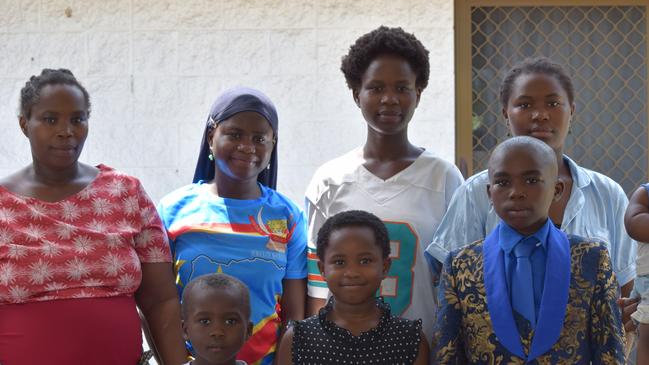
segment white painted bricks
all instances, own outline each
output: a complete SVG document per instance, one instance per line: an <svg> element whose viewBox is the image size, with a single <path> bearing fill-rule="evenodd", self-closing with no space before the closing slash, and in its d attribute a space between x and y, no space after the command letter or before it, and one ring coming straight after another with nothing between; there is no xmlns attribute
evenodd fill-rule
<svg viewBox="0 0 649 365"><path fill-rule="evenodd" d="M90 92L93 108L90 123L90 133L82 158L89 163L105 163L139 177L154 200L191 180L205 119L211 103L223 89L238 85L256 87L267 93L277 105L280 118L279 153L279 190L301 204L305 187L318 165L364 142L365 125L339 70L341 57L358 36L380 25L400 26L416 35L431 52L431 79L412 122L410 135L414 142L450 160L454 158L453 0L447 0L144 0L0 0L0 124L4 131L0 145L0 173L4 175L30 162L29 146L18 128L16 116L19 90L30 75L39 73L42 67L71 69Z"/></svg>

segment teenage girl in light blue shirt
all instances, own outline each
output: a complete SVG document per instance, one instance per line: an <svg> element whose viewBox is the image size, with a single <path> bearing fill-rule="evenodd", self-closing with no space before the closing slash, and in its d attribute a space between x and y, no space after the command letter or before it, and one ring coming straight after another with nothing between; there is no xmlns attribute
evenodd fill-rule
<svg viewBox="0 0 649 365"><path fill-rule="evenodd" d="M574 91L572 82L562 67L546 58L537 58L526 60L514 67L506 76L501 86L500 95L504 116L512 136L528 135L542 140L552 147L559 163L559 177L566 186L562 199L553 203L550 209L550 219L566 233L601 240L607 242L615 274L622 289L622 296L627 297L632 287L635 274L636 243L625 232L623 220L628 200L622 188L609 177L580 166L563 153L565 141L574 111ZM456 191L448 209L437 230L433 240L426 252L434 265L444 261L449 251L456 249L483 238L497 226L499 220L487 195L488 176L486 169L469 178Z"/></svg>

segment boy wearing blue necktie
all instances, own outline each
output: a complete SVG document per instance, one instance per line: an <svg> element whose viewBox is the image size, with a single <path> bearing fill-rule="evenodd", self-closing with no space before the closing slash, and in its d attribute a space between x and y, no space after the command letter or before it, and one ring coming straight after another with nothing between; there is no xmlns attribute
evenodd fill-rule
<svg viewBox="0 0 649 365"><path fill-rule="evenodd" d="M554 226L548 218L550 204L561 196L564 186L557 176L556 156L548 145L532 137L514 137L496 147L489 161L489 177L488 194L501 222L483 241L478 241L451 253L446 261L440 289L440 306L433 345L436 364L623 364L623 335L620 314L615 302L618 290L605 244L575 236L568 236Z"/></svg>

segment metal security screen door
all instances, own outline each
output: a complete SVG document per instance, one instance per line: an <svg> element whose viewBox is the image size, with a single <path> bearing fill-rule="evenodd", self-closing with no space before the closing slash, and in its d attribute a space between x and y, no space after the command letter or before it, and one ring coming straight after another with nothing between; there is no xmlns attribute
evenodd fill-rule
<svg viewBox="0 0 649 365"><path fill-rule="evenodd" d="M566 6L548 6L546 2L516 2L516 6L500 1L457 1L456 6L456 20L457 128L457 153L460 165L466 165L469 174L484 169L490 152L498 143L506 138L507 128L502 116L498 93L503 76L513 65L527 57L546 56L563 65L572 77L575 88L576 112L572 121L572 131L567 140L565 152L583 166L604 173L620 183L627 193L646 180L648 168L647 153L647 6L641 2L613 2L621 5L609 4L603 7L601 2L580 2Z"/></svg>

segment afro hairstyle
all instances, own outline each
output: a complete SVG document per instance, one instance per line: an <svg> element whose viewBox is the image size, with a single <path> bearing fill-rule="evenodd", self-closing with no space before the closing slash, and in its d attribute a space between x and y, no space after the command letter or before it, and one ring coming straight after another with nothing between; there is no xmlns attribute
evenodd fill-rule
<svg viewBox="0 0 649 365"><path fill-rule="evenodd" d="M362 77L373 60L382 55L393 55L401 57L407 61L416 75L416 86L424 90L428 84L430 69L428 51L412 33L407 33L401 27L392 28L384 26L380 27L362 36L351 46L347 55L343 56L341 68L349 88L356 91L360 88Z"/></svg>

